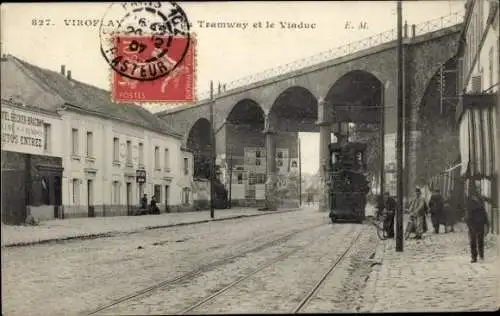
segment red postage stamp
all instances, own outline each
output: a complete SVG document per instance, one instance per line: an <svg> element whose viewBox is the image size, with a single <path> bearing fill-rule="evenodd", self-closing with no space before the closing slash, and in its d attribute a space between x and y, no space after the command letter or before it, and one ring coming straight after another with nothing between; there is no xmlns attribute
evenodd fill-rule
<svg viewBox="0 0 500 316"><path fill-rule="evenodd" d="M114 70L112 76L112 99L116 102L136 102L140 103L153 102L189 103L195 102L195 90L196 42L193 36L184 37L178 36L135 36L126 35L113 37L114 54L110 64Z"/></svg>

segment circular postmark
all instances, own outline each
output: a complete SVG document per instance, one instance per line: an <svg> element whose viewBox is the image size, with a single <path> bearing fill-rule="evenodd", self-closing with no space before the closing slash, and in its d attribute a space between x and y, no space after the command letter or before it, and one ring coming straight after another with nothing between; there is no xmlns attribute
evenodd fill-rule
<svg viewBox="0 0 500 316"><path fill-rule="evenodd" d="M189 22L183 9L176 2L125 2L111 4L101 21L99 34L101 54L114 71L127 78L142 81L151 81L169 75L184 59L188 51L190 41Z"/></svg>

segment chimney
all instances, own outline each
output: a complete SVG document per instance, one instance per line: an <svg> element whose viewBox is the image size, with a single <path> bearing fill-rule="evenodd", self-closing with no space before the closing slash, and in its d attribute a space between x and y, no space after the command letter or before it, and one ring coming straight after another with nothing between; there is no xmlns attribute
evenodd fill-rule
<svg viewBox="0 0 500 316"><path fill-rule="evenodd" d="M70 80L72 79L71 74L71 70L68 70L67 73L67 79Z"/></svg>
<svg viewBox="0 0 500 316"><path fill-rule="evenodd" d="M65 65L61 65L61 70L60 71L61 75L63 75L64 77L65 73Z"/></svg>

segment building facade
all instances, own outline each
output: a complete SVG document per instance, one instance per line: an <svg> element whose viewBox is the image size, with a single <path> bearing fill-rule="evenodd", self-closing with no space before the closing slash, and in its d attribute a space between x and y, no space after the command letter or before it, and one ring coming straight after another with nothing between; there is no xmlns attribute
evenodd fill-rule
<svg viewBox="0 0 500 316"><path fill-rule="evenodd" d="M499 64L499 37L499 10L497 1L478 1L469 0L466 4L466 12L459 50L459 92L460 96L457 117L459 127L461 162L460 174L464 180L464 190L467 196L474 189L480 192L485 202L491 224L491 230L497 233L499 232L499 219L498 204L499 194L498 175L500 171L498 166L499 154L498 144L499 140L498 122Z"/></svg>
<svg viewBox="0 0 500 316"><path fill-rule="evenodd" d="M38 218L57 217L61 215L62 195L62 181L63 173L61 144L54 142L54 136L62 132L62 119L58 113L27 106L26 104L1 98L2 126L1 172L2 186L2 222L12 224L19 224L24 222L29 213Z"/></svg>
<svg viewBox="0 0 500 316"><path fill-rule="evenodd" d="M19 196L17 204L5 203L4 196L10 195L7 190L2 190L2 206L6 204L5 214L18 214L19 219L31 214L37 220L60 218L128 215L139 207L141 197L146 193L149 202L154 195L161 212L173 212L192 209L193 203L191 191L192 165L192 154L181 149L181 136L170 130L167 125L147 110L133 104L115 104L110 101L109 92L78 82L62 67L59 73L39 68L12 56L2 57L2 79L9 74L9 78L2 81L2 157L7 157L6 163L2 162L2 182L9 181L10 174L28 169L28 162L32 164L33 176L24 176L25 183L34 183L24 196ZM24 206L10 208L10 205L21 205L20 200L24 200ZM16 167L15 162L28 161ZM22 124L24 129L22 134L19 128ZM21 160L16 153L24 155ZM37 135L30 138L24 136Z"/></svg>

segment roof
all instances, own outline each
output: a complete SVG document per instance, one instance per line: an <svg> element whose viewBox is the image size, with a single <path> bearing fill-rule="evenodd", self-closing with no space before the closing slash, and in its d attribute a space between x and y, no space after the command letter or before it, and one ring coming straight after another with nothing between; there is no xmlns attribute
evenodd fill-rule
<svg viewBox="0 0 500 316"><path fill-rule="evenodd" d="M64 106L104 117L113 120L120 121L135 125L160 133L179 138L183 137L169 127L166 122L162 120L146 109L138 105L127 103L116 103L111 101L110 92L67 77L57 72L38 67L11 55L3 56L1 69L2 83L1 95L2 99L10 100L52 112Z"/></svg>
<svg viewBox="0 0 500 316"><path fill-rule="evenodd" d="M329 148L332 150L340 149L342 148L349 149L353 149L356 151L362 151L366 150L367 145L365 143L357 142L348 142L347 144L343 145L342 145L338 143L333 143L329 144Z"/></svg>

